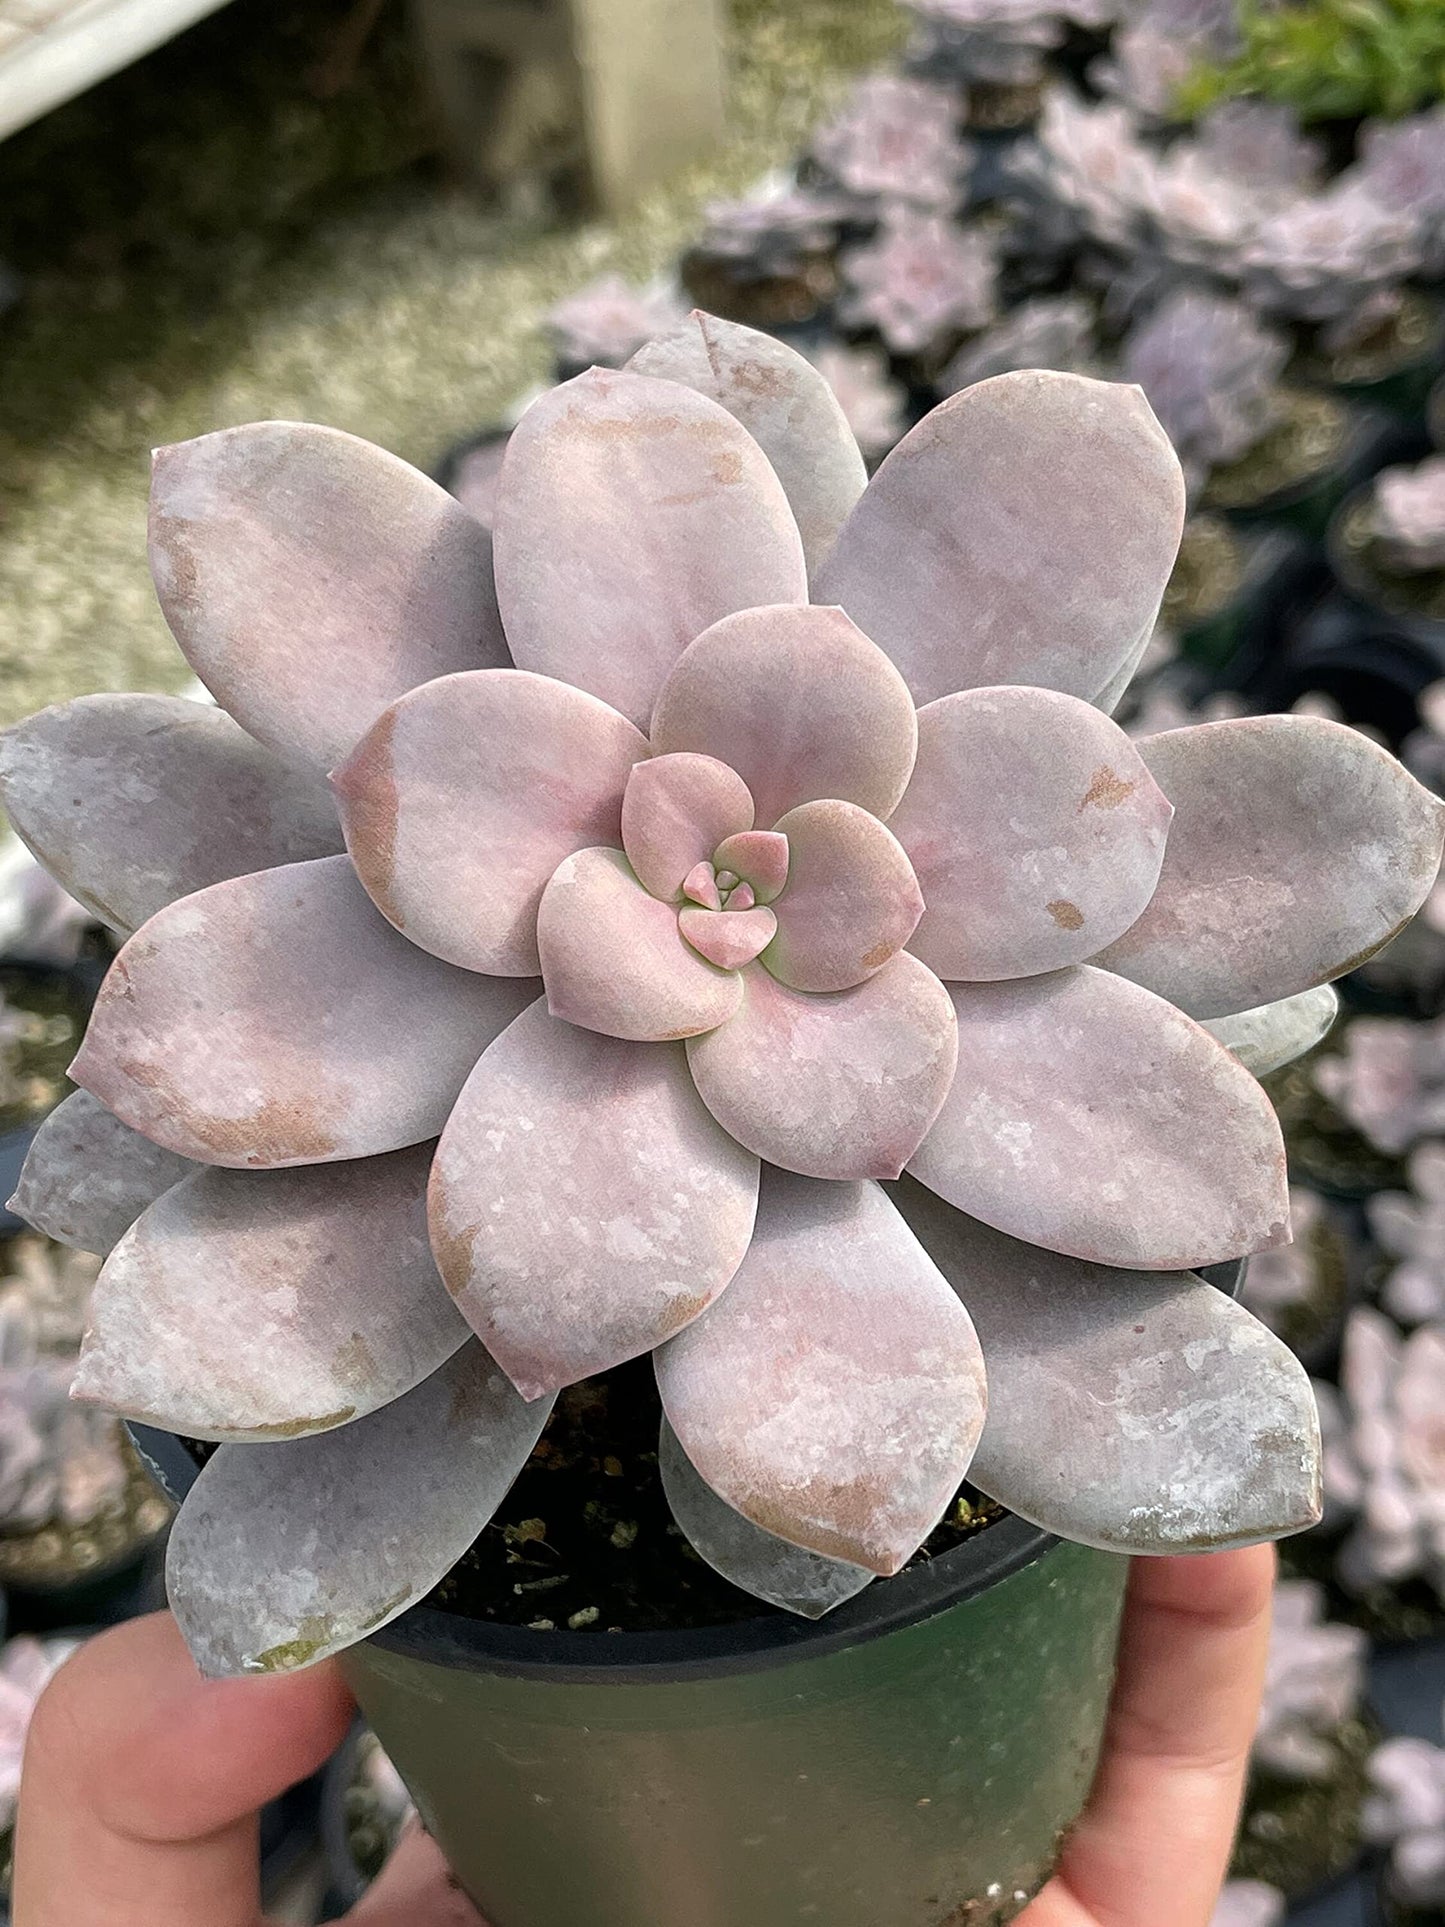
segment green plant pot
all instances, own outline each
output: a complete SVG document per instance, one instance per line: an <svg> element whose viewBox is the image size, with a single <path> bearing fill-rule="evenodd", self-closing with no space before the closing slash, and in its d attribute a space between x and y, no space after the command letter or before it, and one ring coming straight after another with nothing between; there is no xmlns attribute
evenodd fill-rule
<svg viewBox="0 0 1445 1927"><path fill-rule="evenodd" d="M725 1628L650 1634L530 1633L419 1607L343 1657L347 1679L463 1886L495 1927L933 1927L990 1927L1013 1919L1048 1876L1093 1776L1110 1688L1127 1561L1065 1543L1009 1517L932 1563L876 1585L814 1626L777 1614Z"/></svg>

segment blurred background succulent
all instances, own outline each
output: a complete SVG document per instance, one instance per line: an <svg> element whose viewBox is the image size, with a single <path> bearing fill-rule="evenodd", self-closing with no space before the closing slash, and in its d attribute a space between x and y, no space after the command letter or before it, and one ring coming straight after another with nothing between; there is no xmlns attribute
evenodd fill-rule
<svg viewBox="0 0 1445 1927"><path fill-rule="evenodd" d="M1407 1166L1409 1191L1382 1191L1369 1198L1366 1206L1371 1229L1381 1250L1393 1261L1381 1290L1381 1301L1386 1310L1403 1324L1445 1323L1445 1144L1432 1140L1418 1146L1411 1154Z"/></svg>
<svg viewBox="0 0 1445 1927"><path fill-rule="evenodd" d="M941 374L939 386L950 394L981 380L1034 367L1083 374L1100 373L1099 353L1094 340L1095 317L1091 306L1081 295L1036 296L1020 304L960 349Z"/></svg>
<svg viewBox="0 0 1445 1927"><path fill-rule="evenodd" d="M558 1389L653 1351L669 1500L704 1557L757 1596L817 1614L913 1556L968 1476L988 1498L1086 1543L1151 1552L1282 1534L1316 1517L1317 1436L1307 1377L1285 1345L1191 1269L1288 1240L1280 1128L1246 1064L1279 1064L1320 1034L1318 985L1390 935L1435 883L1445 811L1378 745L1317 717L1241 718L1133 742L1108 717L1150 641L1184 517L1178 461L1138 389L1067 374L1014 373L971 385L909 432L871 481L834 391L801 354L756 332L696 314L614 372L594 371L540 396L508 439L491 531L404 463L334 430L261 423L160 451L152 491L151 559L166 618L219 709L167 698L90 697L33 718L6 739L3 784L12 819L74 894L129 938L99 995L68 1099L39 1135L21 1186L25 1211L78 1246L106 1251L76 1386L80 1399L216 1442L170 1539L170 1597L203 1666L218 1673L304 1665L407 1609L469 1548L537 1444Z"/></svg>
<svg viewBox="0 0 1445 1927"><path fill-rule="evenodd" d="M908 11L918 24L912 57L921 64L938 67L956 77L995 86L1017 87L1035 85L1043 78L1045 54L1061 45L1070 23L1093 28L1105 24L1120 12L1118 0L906 0Z"/></svg>
<svg viewBox="0 0 1445 1927"><path fill-rule="evenodd" d="M1370 525L1380 566L1403 575L1445 569L1445 455L1435 455L1414 466L1386 468L1375 480L1370 508Z"/></svg>
<svg viewBox="0 0 1445 1927"><path fill-rule="evenodd" d="M1280 1890L1265 1882L1245 1879L1225 1883L1209 1927L1279 1927L1285 1918L1286 1897Z"/></svg>
<svg viewBox="0 0 1445 1927"><path fill-rule="evenodd" d="M685 305L667 284L639 290L615 273L600 277L553 306L547 320L559 365L573 373L594 365L620 368L648 338L681 320Z"/></svg>
<svg viewBox="0 0 1445 1927"><path fill-rule="evenodd" d="M1354 1522L1339 1552L1336 1569L1343 1586L1356 1594L1418 1576L1445 1595L1445 1326L1421 1324L1408 1337L1372 1306L1360 1306L1351 1311L1345 1333L1338 1390L1317 1386L1325 1447L1326 1505Z"/></svg>
<svg viewBox="0 0 1445 1927"><path fill-rule="evenodd" d="M1362 1629L1327 1620L1328 1603L1323 1587L1309 1580L1286 1580L1276 1584L1263 1707L1252 1747L1253 1763L1284 1779L1312 1781L1328 1778L1339 1765L1334 1735L1355 1713L1362 1697L1368 1641Z"/></svg>
<svg viewBox="0 0 1445 1927"><path fill-rule="evenodd" d="M1372 1755L1369 1766L1370 1793L1361 1813L1364 1838L1389 1849L1389 1890L1396 1901L1412 1909L1437 1909L1445 1905L1445 1749L1422 1739L1405 1736L1386 1740Z"/></svg>
<svg viewBox="0 0 1445 1927"><path fill-rule="evenodd" d="M952 347L960 337L984 327L996 314L997 244L987 230L962 231L940 215L921 212L900 204L885 210L875 238L845 252L843 259L844 292L839 317L850 326L874 328L890 349L903 356Z"/></svg>
<svg viewBox="0 0 1445 1927"><path fill-rule="evenodd" d="M1345 1031L1339 1052L1315 1059L1312 1075L1321 1092L1377 1150L1393 1155L1407 1151L1421 1138L1445 1131L1445 1019L1423 1026L1405 1018L1357 1017Z"/></svg>
<svg viewBox="0 0 1445 1927"><path fill-rule="evenodd" d="M966 185L973 155L959 135L959 105L952 89L924 80L879 73L856 85L840 112L813 137L809 155L826 183L865 219L891 203L903 203L943 214L955 210Z"/></svg>
<svg viewBox="0 0 1445 1927"><path fill-rule="evenodd" d="M1120 373L1143 388L1176 448L1191 484L1197 487L1214 467L1237 461L1255 447L1280 418L1278 384L1290 354L1289 344L1279 333L1258 321L1242 303L1221 296L1185 289L1170 296L1131 328L1120 349Z"/></svg>

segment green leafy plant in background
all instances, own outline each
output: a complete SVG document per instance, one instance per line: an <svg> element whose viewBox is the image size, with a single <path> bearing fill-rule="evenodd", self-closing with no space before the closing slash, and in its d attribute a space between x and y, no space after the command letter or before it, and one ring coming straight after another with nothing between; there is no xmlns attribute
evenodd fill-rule
<svg viewBox="0 0 1445 1927"><path fill-rule="evenodd" d="M1200 66L1184 84L1179 105L1191 116L1229 97L1256 95L1294 107L1305 121L1359 115L1402 116L1445 96L1445 8L1436 0L1310 0L1280 7L1244 1L1239 12L1244 49L1230 62Z"/></svg>

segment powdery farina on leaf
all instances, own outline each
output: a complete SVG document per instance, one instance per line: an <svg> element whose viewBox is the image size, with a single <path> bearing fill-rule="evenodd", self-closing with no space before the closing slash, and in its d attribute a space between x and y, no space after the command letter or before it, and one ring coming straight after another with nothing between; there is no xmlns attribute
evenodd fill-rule
<svg viewBox="0 0 1445 1927"><path fill-rule="evenodd" d="M1299 717L1130 743L1104 719L1151 635L1183 518L1179 464L1138 390L1057 373L980 381L915 428L870 484L818 370L757 334L697 315L618 373L593 372L542 397L513 433L498 483L495 601L486 536L406 465L331 431L261 423L165 452L156 465L155 559L169 619L238 725L175 718L186 754L159 760L111 724L130 700L104 703L95 755L85 709L23 727L3 768L5 802L58 871L98 864L117 903L152 909L108 975L74 1071L85 1090L40 1138L21 1192L38 1219L113 1250L82 1383L122 1409L267 1442L224 1444L198 1480L171 1542L172 1600L207 1671L291 1668L340 1648L421 1598L479 1532L536 1441L552 1390L651 1347L688 1470L671 1463L683 1526L737 1583L811 1613L856 1587L827 1560L893 1572L929 1533L968 1470L984 1421L986 1368L968 1306L992 1329L1002 1421L1036 1359L1060 1366L1018 1439L1017 1492L1074 1494L1060 1529L1130 1551L1237 1542L1298 1529L1316 1508L1317 1443L1297 1364L1244 1311L1175 1269L1273 1247L1287 1234L1283 1160L1273 1113L1239 1057L1280 1062L1324 1021L1313 987L1386 938L1440 858L1439 806L1370 744ZM908 1166L939 1191L929 1211L990 1257L955 1290L873 1180ZM1121 1386L1109 1477L1078 1493L1078 1440L1101 1416L1060 1424L1068 1385L1106 1368ZM241 727L335 774L348 853L285 862L320 784L240 738ZM1233 837L1273 858L1246 902L1211 865L1222 834L1202 799L1227 793ZM1139 928L1131 972L1172 971L1224 1042L1150 990L1102 968ZM255 789L215 777L233 831L194 840L212 745ZM1009 1289L1019 1264L1060 1280L1052 1295ZM429 1162L428 1257L421 1244L420 1185Z"/></svg>

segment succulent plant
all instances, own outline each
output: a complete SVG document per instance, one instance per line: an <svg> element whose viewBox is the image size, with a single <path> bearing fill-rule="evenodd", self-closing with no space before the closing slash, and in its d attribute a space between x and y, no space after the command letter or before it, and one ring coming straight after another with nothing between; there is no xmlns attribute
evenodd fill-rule
<svg viewBox="0 0 1445 1927"><path fill-rule="evenodd" d="M804 256L829 250L837 244L839 228L852 212L847 202L838 195L800 187L790 177L771 178L760 190L735 201L710 203L706 209L704 230L698 245L705 253L746 265L761 274L791 270Z"/></svg>
<svg viewBox="0 0 1445 1927"><path fill-rule="evenodd" d="M1253 1763L1273 1774L1290 1780L1315 1781L1328 1778L1340 1764L1334 1735L1356 1712L1363 1688L1368 1639L1360 1628L1327 1621L1324 1588L1311 1580L1285 1580L1277 1583L1261 1714L1252 1747Z"/></svg>
<svg viewBox="0 0 1445 1927"><path fill-rule="evenodd" d="M1207 115L1194 136L1177 140L1158 161L1148 179L1144 200L1147 222L1146 246L1177 272L1202 271L1227 283L1236 283L1243 271L1244 257L1264 223L1274 216L1286 217L1315 184L1322 160L1316 144L1302 137L1291 110L1259 102L1229 102Z"/></svg>
<svg viewBox="0 0 1445 1927"><path fill-rule="evenodd" d="M1118 0L905 0L909 11L921 25L913 57L920 62L934 64L967 81L1005 86L1033 85L1043 78L1047 53L1062 43L1068 21L1090 27L1104 26L1118 14Z"/></svg>
<svg viewBox="0 0 1445 1927"><path fill-rule="evenodd" d="M1285 1919L1286 1901L1283 1893L1264 1882L1252 1880L1231 1880L1224 1885L1209 1927L1281 1927Z"/></svg>
<svg viewBox="0 0 1445 1927"><path fill-rule="evenodd" d="M1382 470L1373 484L1370 518L1371 531L1381 565L1402 574L1445 569L1445 455L1435 455L1413 466L1399 466Z"/></svg>
<svg viewBox="0 0 1445 1927"><path fill-rule="evenodd" d="M21 1203L80 1244L115 1242L97 1284L76 1395L217 1442L170 1537L171 1603L207 1672L290 1669L338 1649L424 1597L484 1527L541 1433L556 1389L652 1350L667 1423L662 1473L684 1529L741 1586L814 1615L904 1563L940 1520L963 1476L1022 1516L1104 1548L1159 1552L1278 1536L1317 1516L1317 1435L1307 1378L1281 1342L1192 1269L1288 1239L1283 1143L1263 1089L1199 1019L1294 1035L1299 1003L1407 918L1438 872L1445 810L1383 751L1341 726L1300 717L1246 718L1132 743L1106 714L1151 632L1184 517L1178 462L1138 390L1063 374L1019 373L970 387L915 426L872 479L819 372L783 344L699 314L616 372L594 371L542 396L515 428L503 466L494 536L404 463L336 431L275 422L219 432L157 455L150 546L160 600L183 651L225 709L102 696L41 713L5 739L3 785L12 820L72 890L132 932L100 992L67 1101L35 1142ZM173 1184L153 1148L197 1166ZM321 824L328 769L340 820Z"/></svg>
<svg viewBox="0 0 1445 1927"><path fill-rule="evenodd" d="M1288 342L1260 321L1242 303L1217 295L1182 288L1132 328L1121 348L1121 373L1141 386L1175 445L1186 474L1197 484L1215 467L1240 459L1263 438L1278 418L1278 381L1290 354Z"/></svg>
<svg viewBox="0 0 1445 1927"><path fill-rule="evenodd" d="M875 211L884 203L900 202L939 212L951 212L958 203L974 157L959 133L959 105L954 91L938 83L883 73L860 80L836 117L813 136L811 156L833 187L866 210Z"/></svg>
<svg viewBox="0 0 1445 1927"><path fill-rule="evenodd" d="M9 834L0 841L0 955L13 960L64 966L75 963L86 931L96 920L49 876L15 835Z"/></svg>
<svg viewBox="0 0 1445 1927"><path fill-rule="evenodd" d="M1437 279L1445 270L1445 106L1443 102L1424 112L1396 122L1376 121L1366 125L1359 140L1361 158L1350 172L1356 181L1379 202L1415 220L1426 275Z"/></svg>
<svg viewBox="0 0 1445 1927"><path fill-rule="evenodd" d="M880 460L900 440L907 427L907 397L902 385L892 378L885 356L877 349L830 342L808 351L808 358L826 380L866 461Z"/></svg>
<svg viewBox="0 0 1445 1927"><path fill-rule="evenodd" d="M614 273L605 275L554 305L546 318L560 364L570 371L594 365L621 367L646 340L680 321L686 306L669 286L638 289Z"/></svg>
<svg viewBox="0 0 1445 1927"><path fill-rule="evenodd" d="M1392 1316L1408 1325L1445 1321L1445 1143L1432 1140L1417 1146L1410 1156L1407 1169L1410 1190L1378 1192L1365 1202L1371 1231L1384 1253L1395 1262L1381 1290L1381 1303Z"/></svg>
<svg viewBox="0 0 1445 1927"><path fill-rule="evenodd" d="M1143 244L1146 210L1152 201L1159 159L1143 142L1130 110L1118 103L1087 104L1065 88L1057 87L1049 93L1040 119L1037 145L1015 165L1015 176L1051 204L1069 214L1081 235L1106 246L1132 252Z"/></svg>
<svg viewBox="0 0 1445 1927"><path fill-rule="evenodd" d="M839 316L847 325L876 328L886 344L898 354L917 354L984 325L996 314L997 246L993 237L981 228L963 229L942 216L897 205L886 210L874 239L845 253L843 260L845 290Z"/></svg>
<svg viewBox="0 0 1445 1927"><path fill-rule="evenodd" d="M1021 303L978 338L964 346L946 368L938 384L944 393L954 393L978 381L1032 367L1082 374L1098 373L1098 356L1094 341L1094 318L1089 304L1077 294L1036 296Z"/></svg>
<svg viewBox="0 0 1445 1927"><path fill-rule="evenodd" d="M1130 7L1112 37L1108 53L1092 63L1089 77L1097 86L1120 97L1136 112L1165 122L1179 117L1178 98L1181 86L1198 62L1223 60L1238 51L1240 40L1236 0L1144 0L1144 4Z"/></svg>
<svg viewBox="0 0 1445 1927"><path fill-rule="evenodd" d="M1317 1290L1316 1259L1312 1238L1323 1217L1323 1204L1318 1194L1302 1187L1290 1186L1290 1205L1293 1240L1289 1245L1256 1255L1248 1269L1241 1298L1251 1312L1272 1330L1280 1332L1289 1325L1291 1315L1312 1302Z"/></svg>
<svg viewBox="0 0 1445 1927"><path fill-rule="evenodd" d="M1337 1558L1337 1574L1346 1588L1359 1594L1420 1575L1445 1597L1445 1326L1427 1323L1405 1337L1385 1315L1368 1306L1353 1309L1346 1324L1338 1389L1316 1385L1323 1434L1326 1500L1336 1515L1356 1521Z"/></svg>
<svg viewBox="0 0 1445 1927"><path fill-rule="evenodd" d="M1361 1830L1366 1841L1391 1847L1387 1882L1394 1898L1411 1908L1434 1909L1445 1905L1445 1749L1415 1737L1394 1737L1383 1742L1370 1757L1367 1769L1370 1791L1361 1810Z"/></svg>
<svg viewBox="0 0 1445 1927"><path fill-rule="evenodd" d="M1344 1048L1339 1054L1320 1057L1313 1066L1314 1081L1322 1093L1376 1149L1392 1156L1408 1150L1420 1138L1445 1131L1445 1019L1422 1025L1407 1019L1365 1017L1355 1018L1344 1033Z"/></svg>
<svg viewBox="0 0 1445 1927"><path fill-rule="evenodd" d="M1263 222L1239 254L1246 290L1262 307L1287 315L1321 322L1353 313L1378 293L1412 274L1422 260L1422 243L1414 216L1381 202L1370 189L1342 176L1326 192L1293 200Z"/></svg>

